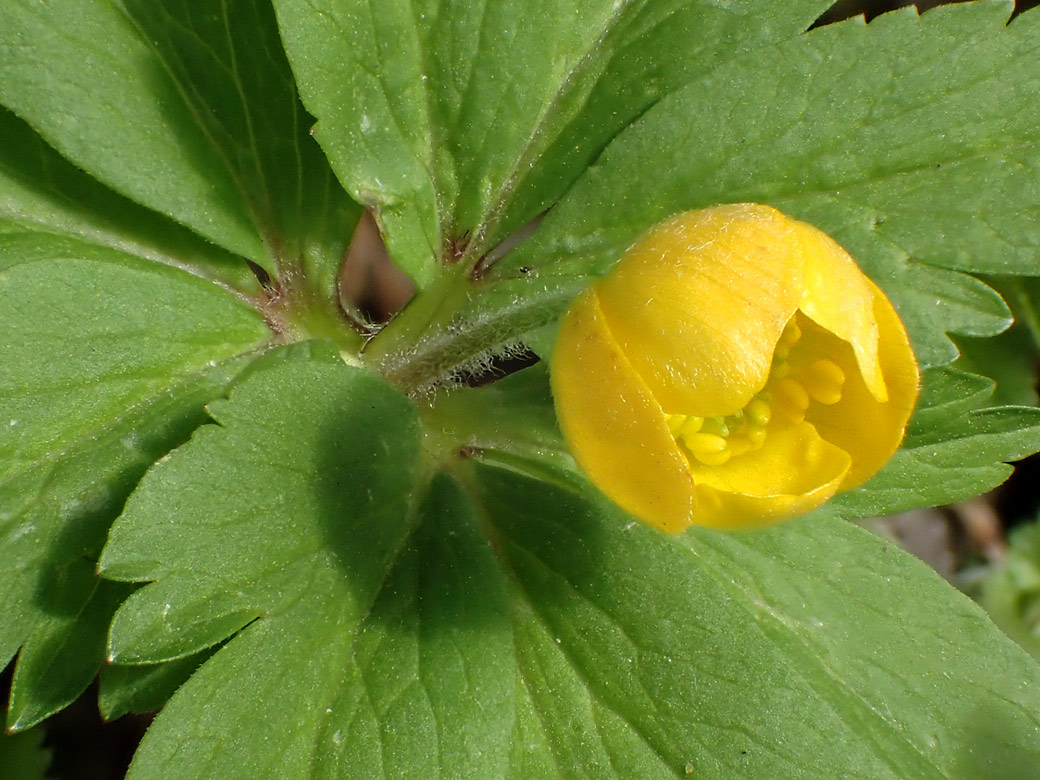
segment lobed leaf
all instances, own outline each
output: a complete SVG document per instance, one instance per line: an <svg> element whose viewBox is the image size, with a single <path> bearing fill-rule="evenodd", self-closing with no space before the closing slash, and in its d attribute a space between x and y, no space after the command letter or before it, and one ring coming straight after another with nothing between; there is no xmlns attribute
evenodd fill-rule
<svg viewBox="0 0 1040 780"><path fill-rule="evenodd" d="M379 776L422 777L440 771L459 777L496 777L505 760L512 689L508 625L502 618L504 590L463 497L447 479L435 479L426 500L417 499L418 429L414 406L370 374L346 367L310 365L258 370L212 411L220 426L208 426L148 475L114 528L100 566L106 576L153 581L125 602L112 625L112 656L117 662L147 663L185 656L237 632L171 699L142 745L129 777ZM239 465L231 481L216 468L231 459Z"/></svg>
<svg viewBox="0 0 1040 780"><path fill-rule="evenodd" d="M308 282L330 299L335 299L337 272L361 211L339 185L319 147L309 135L313 119L302 109L270 3L249 0L227 0L199 5L172 0L127 0L122 6L160 62L180 88L196 122L219 151L235 182L239 198L246 203L253 223L280 275L306 274Z"/></svg>
<svg viewBox="0 0 1040 780"><path fill-rule="evenodd" d="M417 440L412 406L375 376L337 364L277 365L254 372L237 386L228 402L211 404L210 413L220 425L200 428L191 443L154 469L131 499L121 520L113 528L99 568L106 577L130 581L159 580L132 595L117 614L111 636L113 662L147 664L185 657L221 641L256 618L288 610L311 589L336 582L335 609L353 616L367 609L364 594L377 585L408 527L409 492L414 475ZM158 551L176 542L182 553L166 555ZM228 484L227 464L234 463L234 484ZM203 546L198 539L213 537Z"/></svg>
<svg viewBox="0 0 1040 780"><path fill-rule="evenodd" d="M0 618L0 658L9 659L21 647L7 724L23 729L73 700L97 672L102 641L114 603L101 596L92 601L98 582L92 567L109 525L146 468L180 442L203 420L202 404L221 394L240 366L239 355L263 346L270 335L259 314L227 291L172 268L138 260L95 245L85 245L77 258L71 238L23 233L20 244L25 251L0 263L0 363L8 368L0 376ZM82 638L83 645L68 645L69 633Z"/></svg>
<svg viewBox="0 0 1040 780"><path fill-rule="evenodd" d="M600 0L442 4L396 0L375 6L353 0L323 0L305 6L279 0L275 3L283 36L307 106L319 119L315 132L345 187L360 201L373 207L385 231L393 258L423 287L433 279L438 263L468 251L477 257L503 236L497 222L508 216L506 229L515 228L544 208L607 140L663 94L719 60L748 48L801 32L828 4L819 0L798 0L772 10L741 0L710 4L691 0ZM643 53L679 40L683 42L666 61ZM532 175L521 205L513 205L517 190Z"/></svg>
<svg viewBox="0 0 1040 780"><path fill-rule="evenodd" d="M117 191L192 228L229 251L264 263L263 243L252 228L246 207L236 190L233 176L197 121L165 66L119 6L94 0L85 3L71 0L47 4L16 0L0 9L0 102L29 123L64 156Z"/></svg>
<svg viewBox="0 0 1040 780"><path fill-rule="evenodd" d="M109 721L117 719L129 713L148 713L160 710L171 697L212 653L208 650L201 653L165 663L133 666L109 664L102 668L98 688L98 707L102 716Z"/></svg>
<svg viewBox="0 0 1040 780"><path fill-rule="evenodd" d="M94 571L94 562L86 557L68 565L49 583L45 601L37 608L51 613L37 620L20 652L13 677L7 716L8 730L16 732L31 728L75 701L97 674L105 648L109 624L116 609L131 590L121 584L99 580Z"/></svg>
<svg viewBox="0 0 1040 780"><path fill-rule="evenodd" d="M930 569L865 531L835 520L808 519L744 536L701 530L670 537L623 517L571 475L552 484L543 477L552 460L525 469L523 444L498 466L462 460L452 476L416 479L417 421L409 403L367 373L341 366L305 364L258 370L212 410L216 421L148 475L114 528L101 563L106 576L150 582L124 603L113 624L111 652L117 662L149 664L191 654L231 637L174 695L143 742L129 777L420 777L577 777L832 778L974 778L1010 765L1028 773L1040 766L1035 737L1040 721L1033 692L1040 669ZM532 371L497 389L515 410L538 398L543 377ZM951 386L929 390L935 408L955 401ZM483 428L508 437L509 411ZM238 467L231 481L216 474L216 465L233 459ZM532 450L552 440L547 430L527 440Z"/></svg>
<svg viewBox="0 0 1040 780"><path fill-rule="evenodd" d="M1009 777L1030 777L1040 765L1035 739L1040 719L1034 692L1040 668L997 631L974 604L948 587L932 570L865 531L840 522L802 520L752 534L723 534L703 529L672 538L618 516L602 504L508 471L479 467L474 476L480 507L493 527L502 565L510 574L517 657L527 701L521 703L517 732L532 733L521 749L540 753L517 761L556 769L543 777L835 778L967 778L994 776L998 768L1014 767Z"/></svg>
<svg viewBox="0 0 1040 780"><path fill-rule="evenodd" d="M69 236L80 252L85 241L188 270L196 275L226 283L246 292L254 292L258 287L256 278L242 259L211 244L182 226L115 193L65 160L42 140L29 126L0 106L0 135L5 141L0 147L0 229L5 233L0 248L4 255L0 263L22 258L24 252L32 251L33 232L46 232Z"/></svg>
<svg viewBox="0 0 1040 780"><path fill-rule="evenodd" d="M1007 26L1011 3L985 1L936 9L918 18L913 9L886 15L868 25L856 20L827 27L729 61L660 102L618 136L551 212L533 237L499 264L495 274L514 277L521 266L531 269L528 296L538 299L553 276L592 276L604 272L639 233L671 213L721 202L762 201L816 225L838 239L889 294L908 323L923 366L948 364L957 354L945 332L992 336L1010 323L1007 310L993 290L957 271L1020 273L1034 271L1039 257L1033 228L1040 198L1033 169L1038 163L1035 128L1040 117L1029 71L1040 42L1036 14L1025 13Z"/></svg>
<svg viewBox="0 0 1040 780"><path fill-rule="evenodd" d="M196 8L184 3L57 2L44 5L16 0L0 9L0 101L34 127L61 154L120 193L183 224L227 250L275 271L279 262L304 265L318 287L328 293L357 215L308 135L309 121L299 104L270 9L263 3L229 0ZM120 218L106 210L115 203L94 203L108 221Z"/></svg>
<svg viewBox="0 0 1040 780"><path fill-rule="evenodd" d="M262 345L270 335L259 313L228 292L176 270L147 264L110 252L106 260L65 258L15 264L3 270L0 280L0 295L4 300L0 322L0 362L11 368L0 379L0 389L7 430L0 434L0 476L9 477L99 429L133 405L163 392L177 377L201 373L215 364Z"/></svg>
<svg viewBox="0 0 1040 780"><path fill-rule="evenodd" d="M556 203L571 184L594 161L613 138L668 95L743 53L800 35L832 4L815 0L797 0L769 5L746 0L707 3L687 0L660 0L633 5L623 22L606 33L596 55L606 60L580 111L574 115L531 170L524 172L517 184L516 203L510 205L508 226L519 226Z"/></svg>

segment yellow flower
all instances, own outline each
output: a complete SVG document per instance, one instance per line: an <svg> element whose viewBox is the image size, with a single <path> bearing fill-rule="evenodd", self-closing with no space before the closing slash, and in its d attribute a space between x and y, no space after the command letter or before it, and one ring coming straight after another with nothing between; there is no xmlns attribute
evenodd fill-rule
<svg viewBox="0 0 1040 780"><path fill-rule="evenodd" d="M897 450L918 394L918 369L904 328L888 299L838 244L817 229L759 204L736 204L680 214L652 228L627 251L610 274L582 293L564 318L552 361L552 385L560 426L579 465L608 497L643 521L668 532L680 532L692 524L731 529L760 526L804 513L872 476Z"/></svg>

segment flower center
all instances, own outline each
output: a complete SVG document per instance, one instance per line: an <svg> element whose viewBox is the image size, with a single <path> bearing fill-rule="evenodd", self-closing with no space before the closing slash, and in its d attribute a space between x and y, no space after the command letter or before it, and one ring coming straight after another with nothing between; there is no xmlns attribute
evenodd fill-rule
<svg viewBox="0 0 1040 780"><path fill-rule="evenodd" d="M798 361L804 367L794 368L789 359L802 337L802 331L793 316L786 326L775 348L770 374L765 386L744 408L731 415L708 418L678 413L667 415L668 429L688 454L706 466L721 466L732 458L761 448L766 441L768 429L776 413L792 423L802 423L812 402L830 406L841 400L845 377L843 369L831 359L820 359L810 363Z"/></svg>

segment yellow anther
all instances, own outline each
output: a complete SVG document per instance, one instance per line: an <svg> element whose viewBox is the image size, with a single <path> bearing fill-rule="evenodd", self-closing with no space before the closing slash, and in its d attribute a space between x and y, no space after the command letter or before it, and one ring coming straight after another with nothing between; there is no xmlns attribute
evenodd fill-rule
<svg viewBox="0 0 1040 780"><path fill-rule="evenodd" d="M673 436L676 436L687 420L688 415L680 414L667 414L667 425L670 432Z"/></svg>
<svg viewBox="0 0 1040 780"><path fill-rule="evenodd" d="M789 348L793 346L801 339L802 332L800 328L792 318L785 327L781 335L780 343Z"/></svg>
<svg viewBox="0 0 1040 780"><path fill-rule="evenodd" d="M767 426L771 418L771 409L769 404L762 398L755 398L747 405L746 410L747 416L754 425L761 428Z"/></svg>
<svg viewBox="0 0 1040 780"><path fill-rule="evenodd" d="M747 440L756 448L760 447L765 441L767 433L765 428L753 428L747 431Z"/></svg>
<svg viewBox="0 0 1040 780"><path fill-rule="evenodd" d="M695 432L682 436L682 442L695 458L705 465L712 466L718 466L724 464L733 456L733 452L729 449L729 442L723 437L708 433Z"/></svg>
<svg viewBox="0 0 1040 780"><path fill-rule="evenodd" d="M818 402L827 405L835 404L841 399L843 386L845 381L845 373L835 362L825 359L817 361L810 366L805 376L805 386L810 396Z"/></svg>
<svg viewBox="0 0 1040 780"><path fill-rule="evenodd" d="M686 416L684 422L677 432L677 436L684 437L695 434L700 431L704 424L704 418L693 415Z"/></svg>
<svg viewBox="0 0 1040 780"><path fill-rule="evenodd" d="M810 401L809 395L804 387L794 379L789 377L778 380L772 388L774 396L774 404L792 419L797 422L803 420Z"/></svg>
<svg viewBox="0 0 1040 780"><path fill-rule="evenodd" d="M696 455L717 453L727 449L727 440L723 437L707 433L692 433L683 436L682 440L689 450Z"/></svg>
<svg viewBox="0 0 1040 780"><path fill-rule="evenodd" d="M786 362L778 362L773 364L770 374L770 379L781 379L788 376L791 371L790 365Z"/></svg>
<svg viewBox="0 0 1040 780"><path fill-rule="evenodd" d="M825 359L814 362L810 368L810 373L813 375L839 385L843 385L846 377L842 368L836 363L830 360Z"/></svg>
<svg viewBox="0 0 1040 780"><path fill-rule="evenodd" d="M695 452L694 454L697 460L708 466L719 466L723 465L729 461L734 454L727 448L718 452Z"/></svg>

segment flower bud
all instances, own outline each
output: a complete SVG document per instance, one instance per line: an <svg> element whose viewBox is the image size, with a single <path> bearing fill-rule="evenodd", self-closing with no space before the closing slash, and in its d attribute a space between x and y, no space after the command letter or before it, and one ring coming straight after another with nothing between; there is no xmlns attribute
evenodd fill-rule
<svg viewBox="0 0 1040 780"><path fill-rule="evenodd" d="M729 529L756 527L808 512L841 491L859 485L881 468L899 446L918 394L918 368L905 330L888 299L838 244L817 229L759 204L735 204L680 214L650 229L624 254L611 273L580 294L563 320L551 365L552 387L561 428L579 465L608 497L644 522L669 532L680 532L692 524Z"/></svg>

